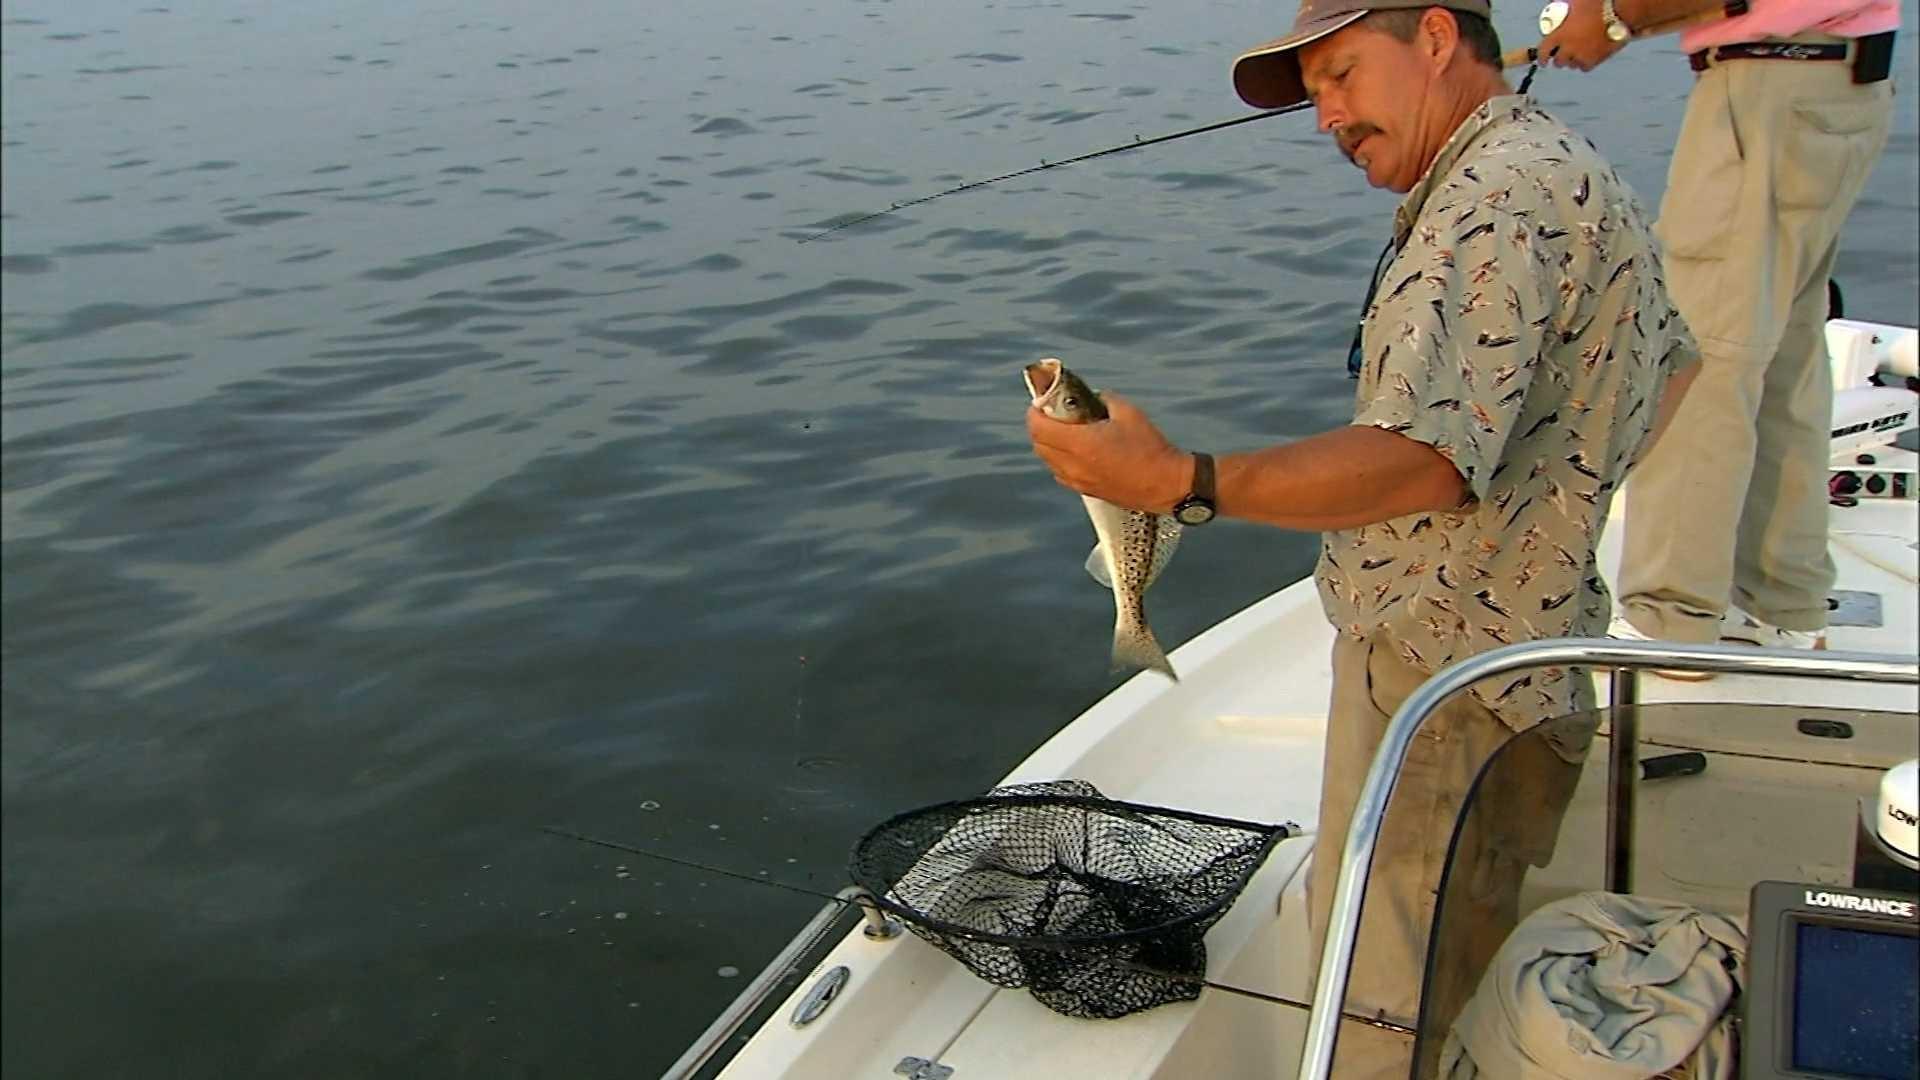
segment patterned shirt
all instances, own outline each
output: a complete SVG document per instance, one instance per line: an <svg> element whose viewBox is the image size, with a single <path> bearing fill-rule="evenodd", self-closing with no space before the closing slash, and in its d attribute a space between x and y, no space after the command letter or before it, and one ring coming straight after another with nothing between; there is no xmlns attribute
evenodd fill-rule
<svg viewBox="0 0 1920 1080"><path fill-rule="evenodd" d="M1640 452L1669 375L1698 359L1697 346L1666 294L1657 245L1639 201L1592 145L1522 96L1501 96L1488 101L1460 126L1394 216L1397 253L1377 282L1377 298L1365 314L1355 420L1428 444L1455 464L1470 491L1467 502L1452 512L1425 512L1325 535L1316 578L1327 615L1337 629L1362 639L1384 629L1406 661L1428 672L1502 645L1536 638L1604 635L1612 603L1595 550L1615 491ZM1563 669L1538 669L1474 686L1474 694L1515 729L1591 705L1590 695Z"/></svg>

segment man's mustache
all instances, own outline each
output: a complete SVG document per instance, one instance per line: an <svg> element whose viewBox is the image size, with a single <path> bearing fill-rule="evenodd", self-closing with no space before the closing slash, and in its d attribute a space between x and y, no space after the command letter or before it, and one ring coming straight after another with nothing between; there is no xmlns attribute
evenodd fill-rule
<svg viewBox="0 0 1920 1080"><path fill-rule="evenodd" d="M1371 136L1379 133L1379 129L1370 123L1356 122L1342 127L1335 133L1336 142L1341 152L1349 161L1353 160L1359 143Z"/></svg>

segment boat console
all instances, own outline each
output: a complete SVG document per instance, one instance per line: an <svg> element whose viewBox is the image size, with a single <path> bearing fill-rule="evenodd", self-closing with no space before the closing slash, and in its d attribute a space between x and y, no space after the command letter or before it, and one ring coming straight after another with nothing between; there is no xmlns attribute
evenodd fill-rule
<svg viewBox="0 0 1920 1080"><path fill-rule="evenodd" d="M1749 905L1749 990L1742 998L1743 1080L1778 1080L1832 1077L1913 1077L1920 1068L1920 874L1919 761L1910 760L1885 772L1875 798L1863 799L1850 882L1846 888L1811 882L1760 881L1753 888Z"/></svg>

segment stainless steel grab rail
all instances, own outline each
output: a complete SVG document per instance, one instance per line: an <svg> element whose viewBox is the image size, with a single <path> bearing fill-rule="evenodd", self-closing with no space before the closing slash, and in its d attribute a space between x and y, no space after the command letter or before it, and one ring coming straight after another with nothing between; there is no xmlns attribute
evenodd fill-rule
<svg viewBox="0 0 1920 1080"><path fill-rule="evenodd" d="M868 937L883 941L901 933L900 925L880 912L867 891L857 886L846 886L821 909L662 1076L662 1080L686 1080L698 1073L748 1018L763 1005L800 957L816 945L850 907L857 907L865 914L868 924L864 929Z"/></svg>
<svg viewBox="0 0 1920 1080"><path fill-rule="evenodd" d="M1686 671L1835 679L1883 683L1920 683L1920 659L1863 653L1685 645L1668 642L1634 642L1602 638L1560 638L1521 643L1483 653L1439 671L1411 695L1394 714L1368 772L1349 827L1319 967L1299 1074L1305 1080L1327 1080L1331 1066L1366 883L1387 803L1414 734L1429 715L1450 696L1481 680L1541 666L1563 666L1631 671L1653 667ZM1637 742L1637 725L1631 721L1615 726L1610 762L1610 784L1629 783L1635 774L1634 747L1617 744ZM1609 823L1609 839L1631 847L1630 820ZM1614 682L1615 691L1635 700L1617 704L1638 703L1631 677ZM1610 817L1615 804L1610 791Z"/></svg>

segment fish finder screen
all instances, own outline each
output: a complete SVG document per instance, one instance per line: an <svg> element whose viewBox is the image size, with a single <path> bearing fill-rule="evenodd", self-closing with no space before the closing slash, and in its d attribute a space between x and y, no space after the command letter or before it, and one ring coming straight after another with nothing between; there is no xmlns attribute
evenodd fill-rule
<svg viewBox="0 0 1920 1080"><path fill-rule="evenodd" d="M1920 1016L1920 936L1800 922L1797 927L1792 1022L1792 1062L1796 1069L1854 1077L1906 1079L1914 1076L1920 1041L1915 1032Z"/></svg>

